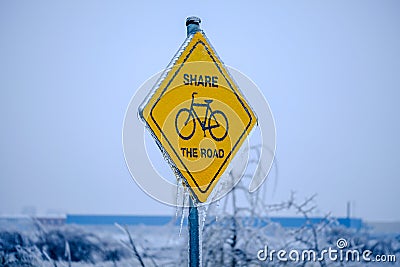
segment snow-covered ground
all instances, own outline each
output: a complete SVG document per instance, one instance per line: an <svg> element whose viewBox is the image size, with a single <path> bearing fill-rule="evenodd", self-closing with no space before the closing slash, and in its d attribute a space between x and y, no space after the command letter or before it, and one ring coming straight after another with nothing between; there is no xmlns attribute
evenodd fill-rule
<svg viewBox="0 0 400 267"><path fill-rule="evenodd" d="M97 266L187 266L188 234L186 225L181 228L175 222L162 226L149 226L145 225L127 226L112 225L96 226L80 226L76 225L50 226L42 225L35 221L31 220L18 225L14 223L1 223L0 228L0 266L74 266L78 267ZM337 249L337 240L341 238L346 240L348 249L356 249L360 251L368 249L372 250L375 255L393 255L397 257L396 262L389 263L342 261L324 261L325 266L399 266L400 254L400 232L381 232L371 229L355 230L341 227L334 223L330 224L311 226L295 229L288 229L272 222L263 226L256 226L233 217L214 217L210 216L206 222L203 233L203 266L282 266L299 266L299 262L285 262L275 259L260 260L256 254L267 246L271 250L295 250L302 251L309 248L313 248L319 252L330 247ZM306 266L322 266L320 262L309 261Z"/></svg>

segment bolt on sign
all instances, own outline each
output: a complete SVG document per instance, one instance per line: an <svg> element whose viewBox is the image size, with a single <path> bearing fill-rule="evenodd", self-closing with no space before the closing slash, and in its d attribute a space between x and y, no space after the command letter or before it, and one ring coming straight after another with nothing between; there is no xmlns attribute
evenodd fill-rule
<svg viewBox="0 0 400 267"><path fill-rule="evenodd" d="M159 146L177 176L182 178L198 202L206 202L208 197L231 161L257 122L256 116L206 37L202 30L189 35L147 98L139 109L139 114Z"/></svg>

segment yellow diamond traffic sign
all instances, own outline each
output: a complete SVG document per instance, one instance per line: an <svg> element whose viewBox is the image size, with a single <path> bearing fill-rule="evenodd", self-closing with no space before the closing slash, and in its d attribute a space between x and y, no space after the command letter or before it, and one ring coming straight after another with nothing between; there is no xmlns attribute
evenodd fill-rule
<svg viewBox="0 0 400 267"><path fill-rule="evenodd" d="M202 31L198 31L189 35L181 48L159 80L139 111L140 115L176 174L184 180L196 199L200 202L205 202L220 178L252 129L257 121L254 113Z"/></svg>

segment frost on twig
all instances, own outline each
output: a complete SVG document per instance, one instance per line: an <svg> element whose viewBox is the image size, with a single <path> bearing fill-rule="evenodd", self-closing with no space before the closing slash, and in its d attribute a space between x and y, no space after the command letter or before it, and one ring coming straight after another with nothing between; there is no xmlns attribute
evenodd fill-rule
<svg viewBox="0 0 400 267"><path fill-rule="evenodd" d="M129 231L126 226L124 227L120 225L117 223L115 223L116 226L128 236L129 243L126 242L121 240L121 242L124 246L132 251L142 267L145 267L145 265L142 258L139 253L135 245L131 235Z"/></svg>

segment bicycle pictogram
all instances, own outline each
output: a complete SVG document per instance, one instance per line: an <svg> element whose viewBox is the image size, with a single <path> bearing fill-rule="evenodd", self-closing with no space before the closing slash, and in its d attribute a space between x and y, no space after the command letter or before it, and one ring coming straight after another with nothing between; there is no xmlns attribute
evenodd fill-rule
<svg viewBox="0 0 400 267"><path fill-rule="evenodd" d="M199 93L193 91L192 98L190 108L183 108L178 111L175 121L176 131L181 138L185 140L191 139L195 132L197 122L199 123L204 134L205 138L207 129L212 138L216 141L220 141L224 140L227 135L228 131L228 120L225 114L220 110L213 110L211 107L212 99L205 99L204 102L206 103L195 103L195 95ZM195 107L205 108L204 120L201 120L196 111Z"/></svg>

